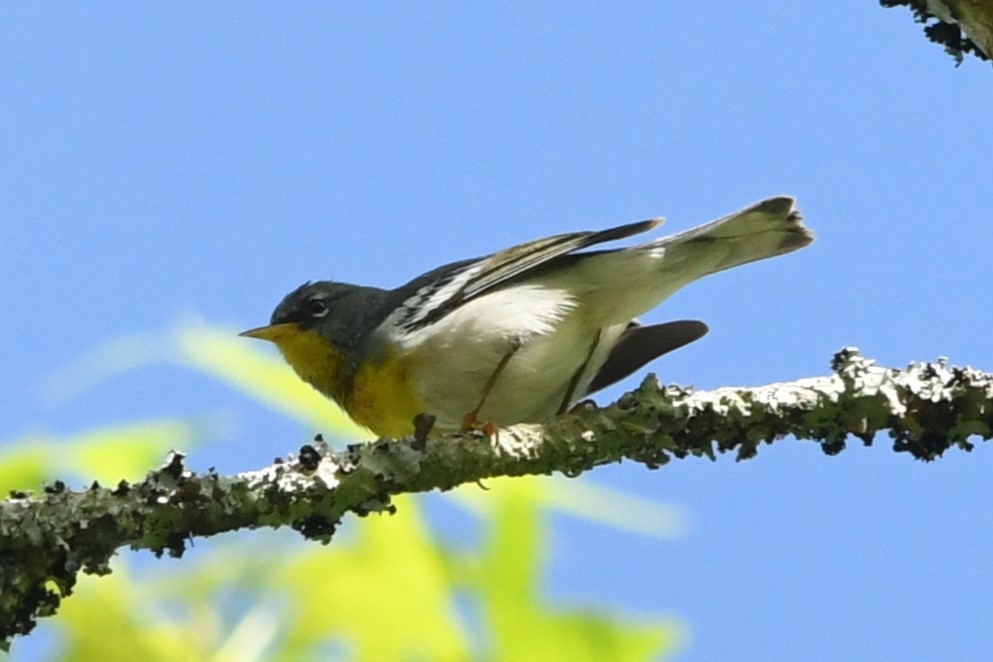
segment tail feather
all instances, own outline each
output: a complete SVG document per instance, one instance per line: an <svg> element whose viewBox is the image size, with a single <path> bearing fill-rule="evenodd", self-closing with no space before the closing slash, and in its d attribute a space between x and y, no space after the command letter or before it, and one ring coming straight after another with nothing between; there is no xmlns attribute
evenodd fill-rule
<svg viewBox="0 0 993 662"><path fill-rule="evenodd" d="M662 268L667 271L677 271L688 276L693 280L702 276L756 261L792 252L810 244L815 237L803 224L801 214L795 209L793 197L782 196L767 199L725 217L690 230L653 241L638 246L662 257Z"/></svg>
<svg viewBox="0 0 993 662"><path fill-rule="evenodd" d="M643 326L636 321L632 321L611 348L608 355L584 391L587 395L607 387L627 377L649 362L702 337L708 332L708 326L702 322L693 320L682 320L657 325Z"/></svg>
<svg viewBox="0 0 993 662"><path fill-rule="evenodd" d="M625 249L579 255L572 269L562 270L562 287L578 292L581 288L581 297L595 322L602 327L623 323L655 307L678 289L706 275L755 261L791 252L811 243L813 235L803 224L792 198L783 196L767 199L723 218L690 230Z"/></svg>

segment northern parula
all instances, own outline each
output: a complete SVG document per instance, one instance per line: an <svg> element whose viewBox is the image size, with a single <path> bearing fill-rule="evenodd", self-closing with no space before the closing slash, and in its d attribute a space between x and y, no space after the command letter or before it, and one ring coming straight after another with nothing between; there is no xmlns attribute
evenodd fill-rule
<svg viewBox="0 0 993 662"><path fill-rule="evenodd" d="M435 416L435 430L482 429L492 434L498 426L543 421L568 409L574 402L625 377L653 359L703 336L708 326L693 320L642 327L634 317L649 311L681 287L707 274L797 250L814 240L789 197L773 197L703 226L631 247L580 252L589 247L648 231L661 223L659 218L596 232L567 233L529 242L483 257L444 265L392 290L327 281L306 283L286 296L272 314L270 324L240 334L273 342L298 375L343 408L353 420L380 436L399 437L414 432L414 418L423 413Z"/></svg>

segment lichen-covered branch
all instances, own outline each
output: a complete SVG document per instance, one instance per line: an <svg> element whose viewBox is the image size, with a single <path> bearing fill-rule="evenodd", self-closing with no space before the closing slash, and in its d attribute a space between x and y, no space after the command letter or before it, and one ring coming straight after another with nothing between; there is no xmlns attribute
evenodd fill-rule
<svg viewBox="0 0 993 662"><path fill-rule="evenodd" d="M989 439L993 433L993 375L939 361L896 370L877 367L850 349L835 355L831 376L753 388L724 388L704 393L676 386L660 387L653 376L611 405L601 408L589 403L542 426L524 426L502 431L496 439L457 435L355 444L342 451L330 451L321 441L303 448L297 456L259 471L227 477L211 472L197 474L186 468L178 452L141 482L75 492L56 482L39 495L13 494L0 506L0 644L7 646L13 636L30 632L37 617L51 615L72 589L78 572L110 573L109 561L118 548L146 549L181 556L189 539L244 528L291 526L307 537L328 543L343 515L392 511L391 494L446 489L492 477L560 472L573 476L602 464L630 460L656 469L673 459L734 451L740 460L753 457L761 445L789 435L819 443L827 454L840 453L850 435L870 444L877 432L888 431L896 450L922 460L933 460L952 446L971 451L970 437Z"/></svg>
<svg viewBox="0 0 993 662"><path fill-rule="evenodd" d="M915 22L925 24L924 31L928 39L944 47L945 51L954 57L957 64L961 64L965 55L970 53L981 60L989 60L993 55L993 4L986 0L878 0L883 7L907 6L912 11Z"/></svg>

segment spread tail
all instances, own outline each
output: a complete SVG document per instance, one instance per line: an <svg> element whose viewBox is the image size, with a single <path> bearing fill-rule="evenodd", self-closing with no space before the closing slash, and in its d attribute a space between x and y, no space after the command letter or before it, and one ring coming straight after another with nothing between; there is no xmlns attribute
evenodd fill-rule
<svg viewBox="0 0 993 662"><path fill-rule="evenodd" d="M725 217L690 230L640 245L638 249L648 250L662 258L661 265L666 272L677 273L687 282L706 275L751 262L792 252L810 244L814 238L810 230L803 225L801 215L794 208L794 198L782 196L767 199Z"/></svg>
<svg viewBox="0 0 993 662"><path fill-rule="evenodd" d="M623 323L653 308L683 286L704 276L751 262L792 252L813 242L813 235L803 224L800 214L795 210L793 198L784 196L767 199L728 216L693 229L625 249L589 254L569 273L570 287L580 278L585 284L583 298L601 326Z"/></svg>

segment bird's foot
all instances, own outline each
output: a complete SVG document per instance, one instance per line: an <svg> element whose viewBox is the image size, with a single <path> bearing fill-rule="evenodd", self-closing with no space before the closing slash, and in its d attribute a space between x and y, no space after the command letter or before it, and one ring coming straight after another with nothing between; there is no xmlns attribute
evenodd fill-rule
<svg viewBox="0 0 993 662"><path fill-rule="evenodd" d="M461 431L464 433L472 431L482 432L486 437L498 437L498 427L491 421L482 421L478 420L478 410L472 410L465 415L463 419Z"/></svg>

